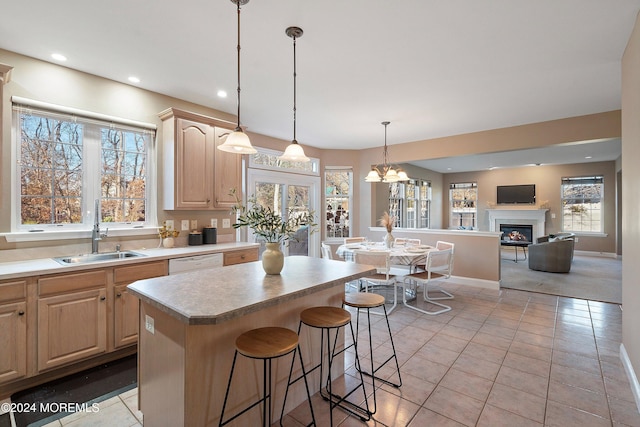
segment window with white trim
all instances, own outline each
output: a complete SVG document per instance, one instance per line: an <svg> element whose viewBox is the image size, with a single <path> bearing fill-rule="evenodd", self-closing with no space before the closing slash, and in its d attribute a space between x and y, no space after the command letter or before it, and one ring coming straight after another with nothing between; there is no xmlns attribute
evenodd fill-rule
<svg viewBox="0 0 640 427"><path fill-rule="evenodd" d="M146 225L155 226L156 215L148 212L155 207L155 202L150 205L150 195L155 194L155 185L149 183L149 163L155 161L152 148L155 136L154 130L89 117L14 105L14 118L17 167L16 172L17 189L16 193L16 231L39 230L85 230L92 227L95 216L94 212L95 200L100 200L99 221L110 228L127 228Z"/></svg>
<svg viewBox="0 0 640 427"><path fill-rule="evenodd" d="M350 237L351 224L350 211L352 205L353 189L353 173L351 169L333 168L327 167L325 170L325 194L326 236L328 239Z"/></svg>
<svg viewBox="0 0 640 427"><path fill-rule="evenodd" d="M603 209L602 205L604 186L604 180L603 176L587 176L585 177L572 177L562 178L561 191L561 196L563 209L562 224L562 231L569 232L581 232L604 233Z"/></svg>
<svg viewBox="0 0 640 427"><path fill-rule="evenodd" d="M477 201L478 191L476 182L463 182L461 183L451 183L449 192L450 208L450 227L461 229L473 229L477 227L476 221L477 219Z"/></svg>
<svg viewBox="0 0 640 427"><path fill-rule="evenodd" d="M427 181L418 179L410 179L406 182L389 183L389 214L396 219L394 227L399 228L430 228L431 183Z"/></svg>

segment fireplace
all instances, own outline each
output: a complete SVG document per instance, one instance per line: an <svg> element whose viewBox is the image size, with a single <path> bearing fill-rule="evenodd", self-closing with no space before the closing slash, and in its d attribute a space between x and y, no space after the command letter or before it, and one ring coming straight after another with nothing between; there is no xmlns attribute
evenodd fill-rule
<svg viewBox="0 0 640 427"><path fill-rule="evenodd" d="M500 224L500 231L503 232L502 236L502 240L513 240L520 241L533 242L533 226L528 224Z"/></svg>
<svg viewBox="0 0 640 427"><path fill-rule="evenodd" d="M487 209L489 224L489 229L493 232L500 231L502 225L508 226L519 225L531 225L532 229L531 242L536 239L545 235L545 220L547 209L515 208L509 209Z"/></svg>

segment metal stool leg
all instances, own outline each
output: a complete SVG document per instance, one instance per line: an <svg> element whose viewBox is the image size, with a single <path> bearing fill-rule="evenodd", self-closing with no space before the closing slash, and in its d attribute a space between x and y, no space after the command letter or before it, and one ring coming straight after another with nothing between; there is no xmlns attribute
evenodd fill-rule
<svg viewBox="0 0 640 427"><path fill-rule="evenodd" d="M301 378L304 379L305 386L310 410L312 418L312 422L306 425L307 427L316 426L315 416L311 399L310 391L308 383L307 374L305 370L301 352L299 345L293 355L287 386L285 393L283 405L280 420L280 426L282 426L282 419L283 421L285 407L289 389L289 386L300 380ZM295 360L295 355L296 351L299 356L302 371L302 375L292 381L291 378L293 373L293 369Z"/></svg>

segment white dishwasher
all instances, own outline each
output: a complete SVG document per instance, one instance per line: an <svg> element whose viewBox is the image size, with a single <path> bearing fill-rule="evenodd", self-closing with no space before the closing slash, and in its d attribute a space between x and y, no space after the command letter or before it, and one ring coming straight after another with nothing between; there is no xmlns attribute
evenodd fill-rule
<svg viewBox="0 0 640 427"><path fill-rule="evenodd" d="M223 253L216 253L214 254L208 254L184 257L169 260L169 275L177 274L179 273L223 266Z"/></svg>

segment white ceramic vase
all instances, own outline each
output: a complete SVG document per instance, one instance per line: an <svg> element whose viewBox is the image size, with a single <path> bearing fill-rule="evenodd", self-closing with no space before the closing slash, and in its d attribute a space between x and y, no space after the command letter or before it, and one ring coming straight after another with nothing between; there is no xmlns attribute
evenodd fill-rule
<svg viewBox="0 0 640 427"><path fill-rule="evenodd" d="M266 245L266 249L262 255L262 260L263 268L266 273L270 275L275 275L280 274L283 268L284 264L284 255L280 249L280 244L276 242L267 242Z"/></svg>
<svg viewBox="0 0 640 427"><path fill-rule="evenodd" d="M392 232L388 232L385 236L384 239L385 248L390 249L393 247L395 238L394 237L391 233Z"/></svg>
<svg viewBox="0 0 640 427"><path fill-rule="evenodd" d="M163 239L163 247L168 248L173 248L175 244L174 238L172 237L167 237Z"/></svg>

